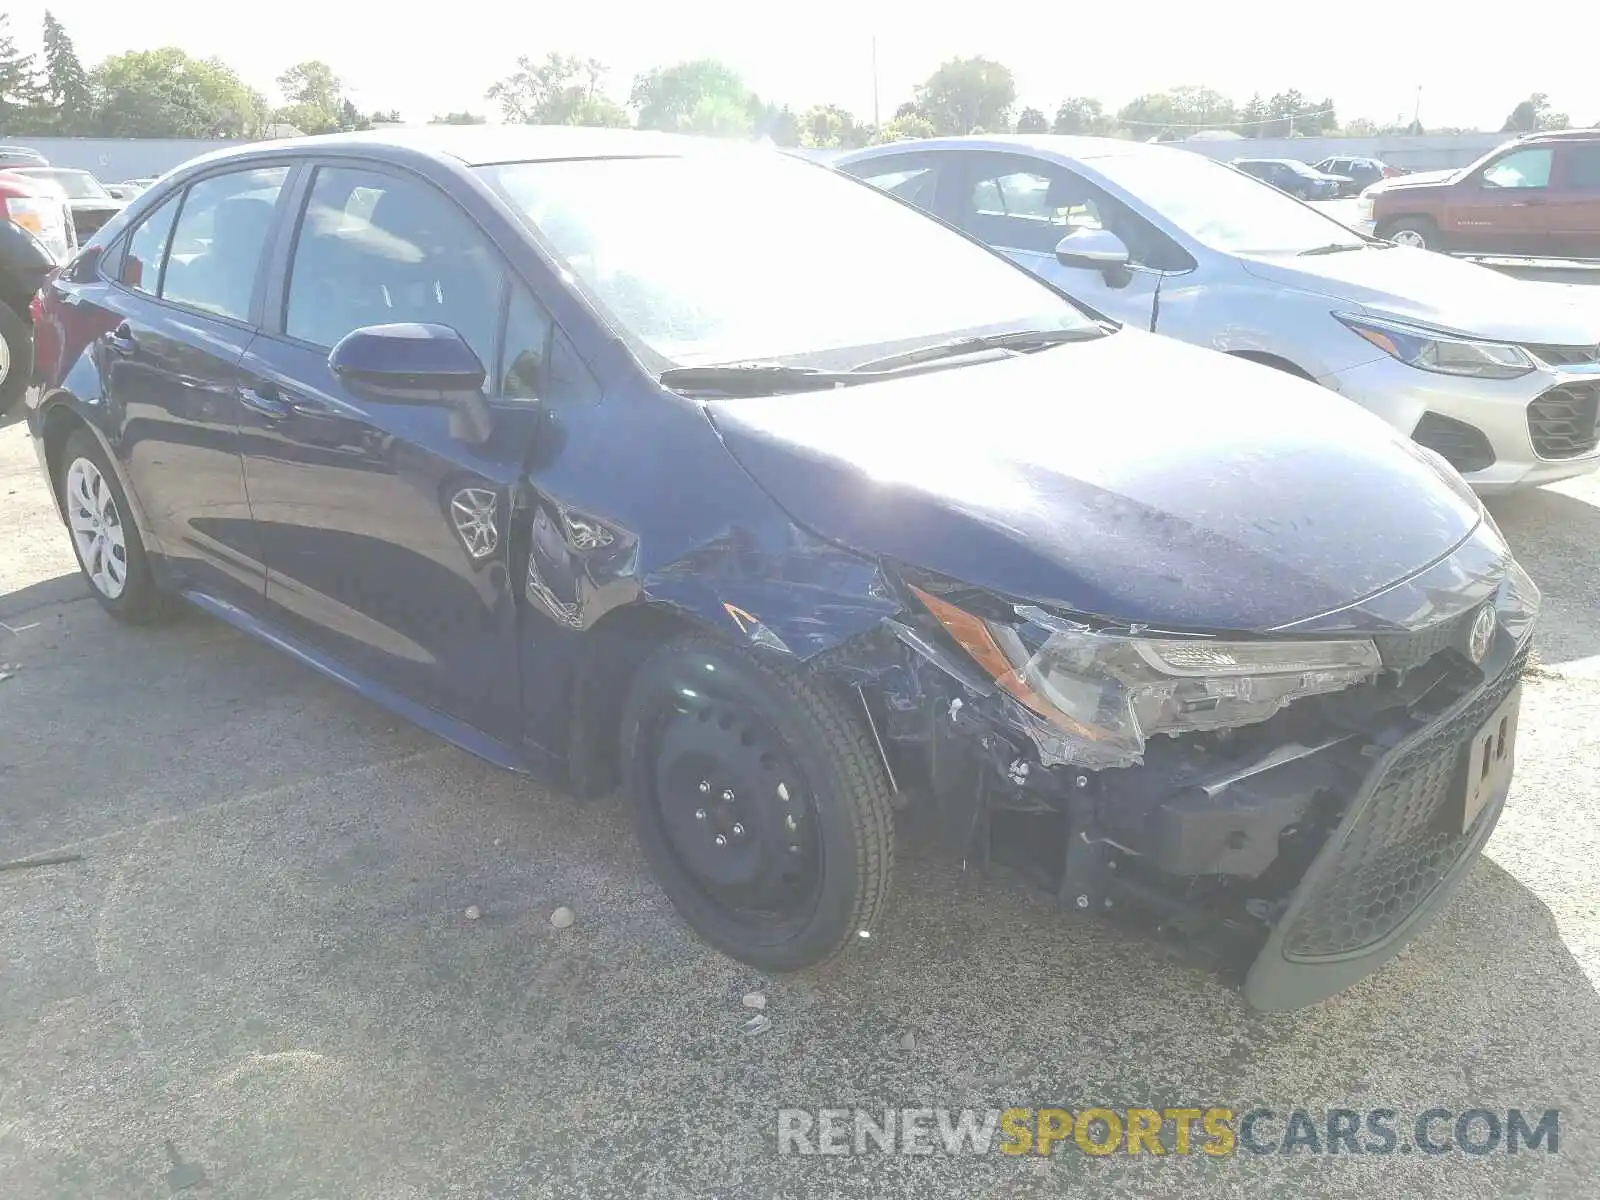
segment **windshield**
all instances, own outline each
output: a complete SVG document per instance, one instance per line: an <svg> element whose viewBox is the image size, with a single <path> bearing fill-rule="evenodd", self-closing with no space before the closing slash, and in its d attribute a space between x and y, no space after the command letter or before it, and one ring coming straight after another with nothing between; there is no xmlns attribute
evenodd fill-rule
<svg viewBox="0 0 1600 1200"><path fill-rule="evenodd" d="M86 172L72 170L31 169L20 172L32 177L46 179L57 184L69 199L97 199L110 198L109 194L94 176Z"/></svg>
<svg viewBox="0 0 1600 1200"><path fill-rule="evenodd" d="M666 365L696 365L781 359L794 364L839 367L871 356L870 351L973 334L1029 329L1098 329L1088 317L1019 268L867 185L778 153L729 149L693 153L679 158L618 158L499 164L478 169L558 254L619 328Z"/></svg>
<svg viewBox="0 0 1600 1200"><path fill-rule="evenodd" d="M1195 152L1175 150L1164 153L1141 153L1094 158L1086 164L1143 203L1180 230L1213 249L1233 253L1264 254L1297 253L1334 244L1365 245L1355 232L1265 183Z"/></svg>

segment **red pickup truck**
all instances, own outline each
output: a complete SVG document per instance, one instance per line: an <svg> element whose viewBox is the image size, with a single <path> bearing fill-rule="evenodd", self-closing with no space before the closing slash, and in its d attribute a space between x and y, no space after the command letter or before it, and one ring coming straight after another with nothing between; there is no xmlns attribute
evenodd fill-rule
<svg viewBox="0 0 1600 1200"><path fill-rule="evenodd" d="M1459 171L1402 177L1377 183L1363 193L1363 203L1370 203L1375 235L1405 245L1444 251L1548 257L1600 257L1600 129L1537 132L1504 144Z"/></svg>

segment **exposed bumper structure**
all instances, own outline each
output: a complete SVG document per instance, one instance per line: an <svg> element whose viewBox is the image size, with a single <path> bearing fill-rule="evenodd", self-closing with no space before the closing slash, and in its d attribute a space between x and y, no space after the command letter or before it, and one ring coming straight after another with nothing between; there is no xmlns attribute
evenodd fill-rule
<svg viewBox="0 0 1600 1200"><path fill-rule="evenodd" d="M1050 889L1066 911L1140 919L1237 983L1253 1008L1275 1011L1300 1008L1336 993L1389 960L1448 900L1491 833L1509 792L1523 670L1539 604L1537 589L1505 555L1504 544L1487 525L1450 556L1357 607L1299 625L1346 632L1365 623L1382 660L1382 671L1359 685L1294 701L1265 719L1233 728L1150 738L1137 765L1097 768L1064 760L1013 696L983 679L960 646L941 643L938 629L892 621L884 628L894 646L879 644L858 662L876 695L869 707L901 779L922 771L939 823L969 864L1002 859Z"/></svg>
<svg viewBox="0 0 1600 1200"><path fill-rule="evenodd" d="M1251 1006L1266 1012L1298 1009L1331 996L1388 961L1444 906L1471 868L1497 821L1510 788L1515 716L1525 655L1519 654L1495 677L1436 723L1415 733L1385 754L1305 874L1246 976L1243 995ZM1475 755L1474 738L1490 719L1507 710L1513 728L1498 762ZM1494 766L1494 781L1474 813L1463 809L1463 801L1472 797L1470 774Z"/></svg>

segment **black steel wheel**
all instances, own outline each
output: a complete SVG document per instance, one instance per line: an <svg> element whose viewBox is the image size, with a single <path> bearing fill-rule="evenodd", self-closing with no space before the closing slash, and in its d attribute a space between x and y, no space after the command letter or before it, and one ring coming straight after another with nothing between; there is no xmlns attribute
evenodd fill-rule
<svg viewBox="0 0 1600 1200"><path fill-rule="evenodd" d="M623 712L622 739L628 794L642 849L663 889L697 933L723 952L764 969L797 970L823 961L872 932L889 887L894 844L887 782L870 733L850 704L803 671L768 664L747 651L702 636L675 639L647 660L633 681Z"/></svg>

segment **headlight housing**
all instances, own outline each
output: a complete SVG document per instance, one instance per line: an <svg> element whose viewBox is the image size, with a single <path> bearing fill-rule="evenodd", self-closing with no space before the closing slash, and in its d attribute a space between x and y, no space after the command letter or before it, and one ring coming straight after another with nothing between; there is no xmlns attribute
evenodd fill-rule
<svg viewBox="0 0 1600 1200"><path fill-rule="evenodd" d="M1441 374L1496 379L1517 378L1536 369L1535 361L1522 348L1510 344L1476 340L1391 320L1337 311L1334 316L1351 331L1398 360L1419 369Z"/></svg>
<svg viewBox="0 0 1600 1200"><path fill-rule="evenodd" d="M1380 654L1371 639L1230 641L1221 639L1154 636L1096 629L1031 606L1016 606L1013 620L984 619L916 587L911 590L977 663L1037 721L1028 723L1047 765L1066 763L1096 768L1138 764L1149 736L1233 728L1263 721L1293 700L1344 689L1372 678L1381 670Z"/></svg>

